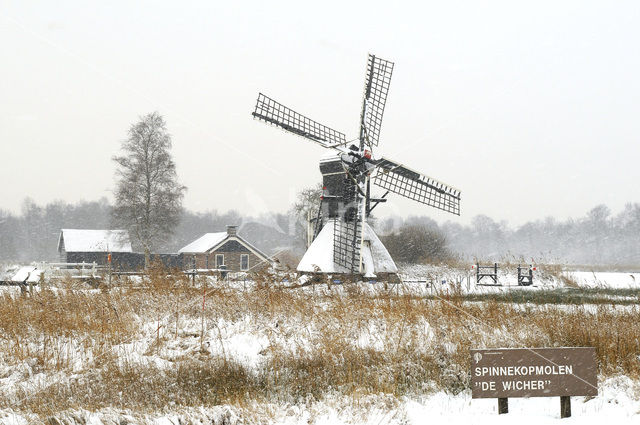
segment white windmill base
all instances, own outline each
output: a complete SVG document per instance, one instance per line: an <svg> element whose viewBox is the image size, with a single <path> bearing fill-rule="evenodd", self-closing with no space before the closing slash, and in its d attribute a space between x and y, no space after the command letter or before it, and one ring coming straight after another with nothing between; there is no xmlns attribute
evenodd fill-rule
<svg viewBox="0 0 640 425"><path fill-rule="evenodd" d="M330 220L324 226L318 235L307 250L297 267L297 271L305 273L350 273L348 270L334 263L334 232L335 220ZM377 274L396 274L398 270L393 260L385 247L370 226L363 222L364 242L362 250L363 270L364 277L376 277Z"/></svg>

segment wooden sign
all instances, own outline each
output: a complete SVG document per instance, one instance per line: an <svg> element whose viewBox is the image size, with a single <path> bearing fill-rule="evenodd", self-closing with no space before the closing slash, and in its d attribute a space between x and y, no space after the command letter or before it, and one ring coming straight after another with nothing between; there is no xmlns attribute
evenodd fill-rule
<svg viewBox="0 0 640 425"><path fill-rule="evenodd" d="M588 348L542 348L471 350L471 374L472 398L546 397L557 396L565 397L572 396L597 396L597 370L595 348Z"/></svg>

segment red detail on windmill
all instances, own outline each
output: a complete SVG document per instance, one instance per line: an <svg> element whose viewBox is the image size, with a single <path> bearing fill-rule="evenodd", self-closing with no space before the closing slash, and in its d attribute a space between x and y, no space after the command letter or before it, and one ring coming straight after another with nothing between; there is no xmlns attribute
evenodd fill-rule
<svg viewBox="0 0 640 425"><path fill-rule="evenodd" d="M370 159L372 158L372 154L371 151L365 149L364 152L364 156L366 159Z"/></svg>

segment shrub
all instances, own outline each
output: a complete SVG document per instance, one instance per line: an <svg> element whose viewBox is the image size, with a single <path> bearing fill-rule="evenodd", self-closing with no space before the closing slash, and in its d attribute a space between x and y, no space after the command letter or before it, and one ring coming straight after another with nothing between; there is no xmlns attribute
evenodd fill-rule
<svg viewBox="0 0 640 425"><path fill-rule="evenodd" d="M381 239L392 257L396 261L416 264L423 263L439 263L451 261L454 257L447 245L447 240L444 234L439 230L435 228L417 224L403 225L398 231L382 237Z"/></svg>

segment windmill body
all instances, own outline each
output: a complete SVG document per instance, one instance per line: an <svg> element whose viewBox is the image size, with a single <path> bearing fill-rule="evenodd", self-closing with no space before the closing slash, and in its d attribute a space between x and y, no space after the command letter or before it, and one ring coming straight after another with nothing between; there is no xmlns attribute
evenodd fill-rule
<svg viewBox="0 0 640 425"><path fill-rule="evenodd" d="M336 223L336 219L332 219L327 222L307 250L297 267L297 271L305 273L342 273L349 274L353 272L345 267L338 264L334 261L334 246L333 241ZM362 255L362 269L361 274L368 278L383 275L392 274L396 274L398 270L394 261L383 244L370 226L365 222L363 228L364 232L363 237L364 240L361 251Z"/></svg>
<svg viewBox="0 0 640 425"><path fill-rule="evenodd" d="M352 256L357 251L341 245L351 244L352 248L361 244L362 269L359 271L366 277L374 277L380 274L397 274L397 268L392 258L374 231L365 220L362 224L361 233L362 242L357 238L361 235L356 235L356 241L344 234L340 233L340 229L344 229L353 223L358 214L356 197L358 192L354 184L344 170L345 164L353 164L353 157L341 152L331 152L320 159L320 170L322 174L323 192L318 216L314 221L314 239L297 267L298 271L306 273L322 272L327 273L350 273L354 271L343 262L336 262L337 250L342 250L342 257L348 254Z"/></svg>
<svg viewBox="0 0 640 425"><path fill-rule="evenodd" d="M315 142L331 151L320 160L320 170L323 177L323 190L317 216L314 220L314 239L298 266L300 272L310 272L361 274L369 278L381 273L395 274L397 267L386 249L367 222L372 210L379 204L386 201L387 194L394 193L459 216L460 191L384 157L376 159L373 155L373 148L378 145L382 120L393 67L391 62L369 55L367 65L363 104L360 119L360 131L358 139L348 142L344 134L321 124L291 109L260 93L253 113L254 117ZM371 183L385 190L384 194L377 198L371 196Z"/></svg>

